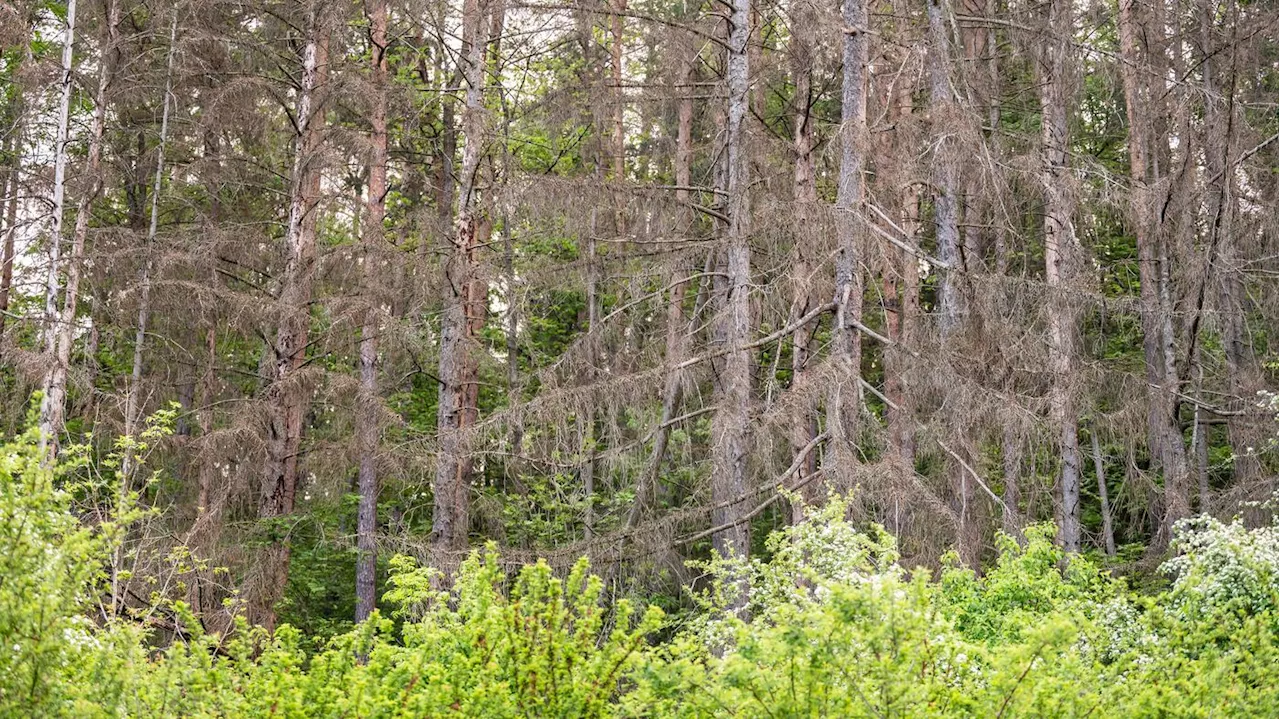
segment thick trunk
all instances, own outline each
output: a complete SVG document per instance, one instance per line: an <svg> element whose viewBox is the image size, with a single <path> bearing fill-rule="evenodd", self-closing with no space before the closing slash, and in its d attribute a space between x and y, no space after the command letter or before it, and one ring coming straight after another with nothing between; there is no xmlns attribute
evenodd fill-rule
<svg viewBox="0 0 1280 719"><path fill-rule="evenodd" d="M484 34L488 0L466 0L463 11L463 51L460 60L466 93L462 119L463 141L462 165L458 183L457 214L446 263L438 375L440 381L437 426L439 438L439 451L433 487L434 503L432 542L438 568L451 573L458 552L467 546L472 466L469 431L475 421L478 378L474 346L485 306L484 286L478 275L477 248L481 242L484 222L478 196L477 181L484 150L485 110L484 104L486 40Z"/></svg>
<svg viewBox="0 0 1280 719"><path fill-rule="evenodd" d="M861 398L861 337L858 328L862 319L863 282L860 270L860 256L865 189L864 167L868 144L867 117L867 80L870 37L866 0L842 0L843 34L840 144L841 156L836 199L837 251L835 267L835 294L836 312L833 355L838 372L831 389L827 409L827 425L832 437L833 461L828 463L831 470L847 473L855 461Z"/></svg>
<svg viewBox="0 0 1280 719"><path fill-rule="evenodd" d="M358 456L358 486L356 596L355 620L359 622L367 619L376 606L376 530L378 490L377 460L379 431L379 411L377 377L379 298L378 287L383 266L382 251L387 189L388 142L387 127L387 37L388 15L386 0L372 0L366 8L370 22L371 91L369 117L371 129L368 165L368 183L362 242L364 246L363 283L365 305L359 350L359 389L357 395L356 441Z"/></svg>
<svg viewBox="0 0 1280 719"><path fill-rule="evenodd" d="M1080 457L1077 432L1077 415L1070 385L1074 376L1076 324L1072 286L1079 249L1074 226L1075 198L1068 160L1067 111L1071 11L1067 0L1052 0L1046 35L1041 51L1040 103L1042 120L1042 182L1045 202L1044 227L1045 277L1049 295L1046 303L1050 338L1050 368L1052 372L1050 395L1051 420L1057 426L1061 469L1058 484L1059 541L1067 552L1080 551Z"/></svg>
<svg viewBox="0 0 1280 719"><path fill-rule="evenodd" d="M314 5L308 12L301 82L296 111L298 133L296 137L291 178L290 202L285 236L287 253L278 300L279 324L268 354L271 381L266 390L268 429L259 515L262 519L278 521L293 511L299 472L298 466L306 397L297 375L304 361L308 339L311 299L316 257L316 208L320 187L320 136L324 122L323 105L318 95L326 73L328 41ZM288 578L290 548L280 525L272 528L272 540L264 552L261 574L250 598L251 618L269 628L275 627L275 604L282 595Z"/></svg>
<svg viewBox="0 0 1280 719"><path fill-rule="evenodd" d="M727 352L722 364L717 411L712 422L713 459L712 476L712 525L728 527L712 535L712 545L719 554L745 556L749 550L749 524L739 521L745 509L737 499L745 493L748 481L747 466L752 394L751 381L753 352L748 347L752 330L749 293L751 268L748 142L745 136L749 83L748 55L750 0L733 0L730 11L726 73L727 92L725 189L727 194L726 214L728 218L724 301L716 317Z"/></svg>

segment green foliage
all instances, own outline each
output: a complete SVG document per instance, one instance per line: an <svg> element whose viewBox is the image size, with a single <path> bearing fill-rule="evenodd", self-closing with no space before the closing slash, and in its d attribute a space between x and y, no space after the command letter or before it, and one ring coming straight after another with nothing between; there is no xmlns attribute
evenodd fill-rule
<svg viewBox="0 0 1280 719"><path fill-rule="evenodd" d="M1263 716L1275 711L1277 700L1277 525L1254 529L1201 517L1181 524L1173 547L1180 553L1164 566L1173 583L1159 596L1142 596L1081 558L1063 556L1048 525L1028 528L1024 544L1001 537L999 561L983 575L949 564L936 582L924 569L908 574L899 565L895 539L878 527L864 532L847 520L845 504L835 498L804 523L776 532L766 541L767 557L717 559L704 564L709 581L697 593L693 620L667 627L661 610L605 600L604 583L580 560L561 578L542 560L509 575L492 545L463 562L452 584L408 557L392 558L385 599L398 623L379 614L312 650L308 636L286 624L271 635L240 620L229 636L204 634L183 602L172 604L179 639L157 650L141 625L129 619L91 620L121 521L83 524L72 507L87 460L73 457L55 470L43 468L30 432L0 449L0 716L133 717L624 717Z"/></svg>

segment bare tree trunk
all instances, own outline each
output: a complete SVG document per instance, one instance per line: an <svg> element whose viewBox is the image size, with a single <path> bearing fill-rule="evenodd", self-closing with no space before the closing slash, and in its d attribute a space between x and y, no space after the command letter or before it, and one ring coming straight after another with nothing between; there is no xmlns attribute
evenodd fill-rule
<svg viewBox="0 0 1280 719"><path fill-rule="evenodd" d="M1059 481L1059 541L1066 552L1080 552L1080 457L1077 432L1077 416L1071 384L1074 377L1076 325L1072 284L1080 251L1074 228L1075 197L1068 159L1067 113L1071 7L1067 0L1051 0L1045 36L1041 42L1040 100L1042 120L1042 183L1045 196L1044 236L1045 276L1049 294L1047 300L1052 378L1050 400L1052 420L1058 427L1061 470Z"/></svg>
<svg viewBox="0 0 1280 719"><path fill-rule="evenodd" d="M1177 416L1176 375L1169 375L1166 349L1172 344L1170 320L1165 316L1167 307L1161 292L1165 270L1160 265L1163 252L1159 249L1161 230L1150 186L1159 180L1158 160L1152 173L1147 172L1159 154L1155 149L1152 89L1146 86L1144 73L1152 67L1139 48L1139 35L1153 30L1143 26L1138 17L1136 0L1120 0L1119 9L1120 66L1129 128L1130 200L1130 221L1136 238L1139 258L1140 299L1148 398L1148 444L1153 460L1161 466L1165 479L1165 513L1161 534L1154 547L1161 547L1168 541L1173 523L1190 513L1189 501L1184 490L1187 472L1185 452ZM1154 29L1162 38L1163 28L1158 26Z"/></svg>
<svg viewBox="0 0 1280 719"><path fill-rule="evenodd" d="M1010 423L1005 423L1002 434L1001 449L1004 489L1002 499L1005 509L1002 519L1002 529L1006 534L1020 539L1022 530L1020 518L1021 489L1020 480L1022 453L1022 443L1016 427Z"/></svg>
<svg viewBox="0 0 1280 719"><path fill-rule="evenodd" d="M463 11L463 50L460 61L466 92L462 121L464 139L461 172L458 184L457 215L445 272L445 296L441 322L438 419L439 451L433 488L434 500L432 543L438 566L448 573L453 570L453 555L467 546L472 465L469 431L476 417L475 399L479 387L473 346L485 298L477 295L482 284L475 255L484 223L479 201L477 181L485 146L485 20L489 0L465 0Z"/></svg>
<svg viewBox="0 0 1280 719"><path fill-rule="evenodd" d="M1104 549L1108 557L1114 557L1116 553L1112 515L1109 499L1103 460L1098 437L1099 430L1095 422L1090 432L1094 465L1099 494Z"/></svg>
<svg viewBox="0 0 1280 719"><path fill-rule="evenodd" d="M956 119L955 102L951 86L949 42L943 0L928 0L929 48L930 124L936 149L933 158L933 186L934 220L938 257L948 268L942 271L939 293L939 326L944 343L960 325L961 301L958 284L958 273L962 267L959 230L954 129L952 125Z"/></svg>
<svg viewBox="0 0 1280 719"><path fill-rule="evenodd" d="M163 181L165 148L168 135L172 73L176 42L177 16L176 11L172 19L167 58L167 70L163 101L161 128L158 145L148 232L145 243L145 256L139 284L139 305L129 384L126 394L124 418L124 435L134 439L138 429L145 340L150 311L151 274L153 262L152 252L158 228L159 200ZM123 542L116 544L111 568L112 614L118 613L124 606L124 598L120 593L120 573L123 568ZM131 490L135 459L132 444L125 446L120 467L120 498L126 497Z"/></svg>
<svg viewBox="0 0 1280 719"><path fill-rule="evenodd" d="M678 264L670 272L671 294L667 304L665 358L668 368L662 398L662 408L659 424L655 431L653 447L637 488L636 498L628 514L627 527L634 528L643 517L646 508L655 498L658 478L670 435L670 424L682 399L683 373L676 366L685 353L685 338L683 308L686 291L685 283L678 281L686 269ZM691 179L693 99L685 87L692 75L693 63L686 60L682 67L679 83L681 92L677 113L677 132L674 168L676 187L676 199L682 221L678 226L684 231L692 230L693 216L689 208L690 200L689 188Z"/></svg>
<svg viewBox="0 0 1280 719"><path fill-rule="evenodd" d="M1257 388L1249 377L1250 353L1246 340L1244 303L1245 291L1241 280L1242 270L1234 227L1236 218L1236 173L1228 171L1236 138L1237 28L1237 4L1229 2L1227 16L1232 35L1222 40L1227 46L1223 53L1216 52L1214 25L1219 4L1214 0L1201 0L1201 22L1203 51L1204 129L1205 168L1209 176L1208 245L1217 255L1210 257L1210 266L1217 274L1218 313L1229 392L1234 403L1253 402ZM1228 416L1227 434L1234 458L1232 465L1234 483L1239 486L1263 475L1258 456L1247 449L1261 440L1252 436L1246 420L1238 416ZM1200 511L1207 511L1206 496L1202 493ZM1229 71L1223 72L1223 62L1228 63Z"/></svg>
<svg viewBox="0 0 1280 719"><path fill-rule="evenodd" d="M956 156L958 152L954 125L958 121L955 96L953 91L948 26L943 0L928 0L927 10L929 34L928 70L930 97L929 109L934 153L932 160L932 196L938 257L947 267L941 271L938 293L940 339L945 353L960 326L962 310L960 278L965 263L962 258ZM950 462L947 470L959 501L957 543L959 552L966 564L977 568L981 542L980 530L970 510L973 500L969 474L955 462ZM961 441L958 450L968 454L967 442Z"/></svg>
<svg viewBox="0 0 1280 719"><path fill-rule="evenodd" d="M11 137L9 150L11 161L6 188L4 226L3 253L0 257L0 340L2 340L10 304L18 218L21 190L22 155L25 130L25 123L20 95L15 102L15 122Z"/></svg>
<svg viewBox="0 0 1280 719"><path fill-rule="evenodd" d="M788 53L795 85L794 100L794 177L793 181L794 233L792 260L792 296L789 322L793 324L808 313L814 299L810 284L809 250L806 245L813 240L813 214L819 209L813 153L814 145L811 107L813 102L813 41L810 35L814 21L811 7L804 2L794 5L794 21ZM815 403L807 398L798 403L789 435L792 457L805 454L789 484L796 485L817 470L817 450L804 451L819 432ZM803 378L808 368L813 327L803 326L792 332L791 387L805 393ZM816 488L811 482L800 491L806 506L821 500ZM793 524L803 520L803 505L793 507Z"/></svg>
<svg viewBox="0 0 1280 719"><path fill-rule="evenodd" d="M732 0L728 31L726 78L728 97L726 124L726 177L728 231L726 255L726 293L716 321L720 326L727 352L722 367L719 385L718 409L712 421L712 526L727 527L712 536L713 548L723 556L746 556L750 547L749 524L739 521L745 509L738 500L747 489L751 399L751 375L753 352L746 347L751 337L750 285L751 273L749 178L745 124L748 107L749 76L750 0Z"/></svg>
<svg viewBox="0 0 1280 719"><path fill-rule="evenodd" d="M833 461L825 464L837 471L855 463L861 400L860 378L862 358L860 326L862 317L863 281L860 266L860 256L865 190L864 164L868 146L867 117L867 87L870 34L865 0L842 0L843 36L842 59L843 65L840 138L841 156L836 198L837 252L835 267L835 294L836 312L833 353L838 372L830 392L827 409L827 425L832 437Z"/></svg>
<svg viewBox="0 0 1280 719"><path fill-rule="evenodd" d="M46 368L42 385L43 393L39 418L41 454L49 463L56 458L65 420L67 385L84 251L91 205L101 191L101 147L105 124L106 94L111 80L118 37L120 10L116 0L108 1L105 51L100 62L99 81L88 143L86 174L90 182L78 204L70 254L66 264L67 275L60 315L56 307L60 288L58 279L63 220L68 137L67 132L73 65L73 44L75 21L75 2L68 2L67 23L63 56L63 84L55 165L54 220L51 236L50 263L46 285L45 310L46 335L45 340Z"/></svg>
<svg viewBox="0 0 1280 719"><path fill-rule="evenodd" d="M165 151L168 134L173 63L176 45L177 16L176 11L172 20L167 62L167 71L164 92L161 127L158 145L148 231L146 239L145 256L139 284L139 300L137 324L134 342L130 382L126 395L124 419L124 435L132 437L137 433L140 410L140 387L142 376L145 340L150 314L151 273L154 261L152 252L158 229L159 201L163 180ZM131 447L126 447L121 464L122 492L129 491L133 469L133 452Z"/></svg>
<svg viewBox="0 0 1280 719"><path fill-rule="evenodd" d="M356 597L355 622L361 622L368 618L376 606L376 540L378 491L377 461L379 438L379 409L377 379L378 333L380 312L378 288L382 269L388 169L387 90L388 11L386 0L370 0L365 11L370 21L371 93L369 110L371 130L368 166L368 184L362 241L364 246L363 281L366 304L359 348L359 387L357 399L356 443L359 457L358 482Z"/></svg>
<svg viewBox="0 0 1280 719"><path fill-rule="evenodd" d="M298 466L306 397L297 375L304 362L308 341L311 299L316 257L316 209L320 187L320 149L324 118L323 103L318 96L327 71L328 35L318 8L314 4L308 7L301 82L296 111L297 123L286 234L287 256L278 301L280 319L273 346L268 350L272 383L265 390L269 421L259 517L277 521L293 512L299 472ZM281 527L272 527L272 543L265 549L260 576L250 595L250 617L270 630L276 624L275 605L282 595L288 579L290 547Z"/></svg>

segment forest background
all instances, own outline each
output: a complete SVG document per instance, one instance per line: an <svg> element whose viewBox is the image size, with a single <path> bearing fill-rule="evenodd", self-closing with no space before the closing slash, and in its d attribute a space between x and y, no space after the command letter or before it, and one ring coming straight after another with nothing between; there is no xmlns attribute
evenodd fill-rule
<svg viewBox="0 0 1280 719"><path fill-rule="evenodd" d="M1237 0L876 2L587 2L369 0L363 3L85 0L60 3L10 1L0 6L0 155L3 165L3 272L0 276L0 427L13 438L25 429L35 395L40 465L57 466L78 522L99 527L130 517L103 562L97 618L156 617L156 605L181 601L207 633L231 631L238 613L269 629L285 621L320 639L342 633L378 607L392 555L415 557L444 587L473 548L492 540L506 569L544 558L559 575L589 556L608 594L692 613L708 574L689 559L774 555L765 536L796 523L834 493L850 523L889 530L902 566L940 569L949 548L961 567L992 567L1002 537L1052 520L1060 550L1156 585L1178 521L1200 513L1265 526L1276 481L1277 287L1276 4ZM172 611L159 629L182 633Z"/></svg>

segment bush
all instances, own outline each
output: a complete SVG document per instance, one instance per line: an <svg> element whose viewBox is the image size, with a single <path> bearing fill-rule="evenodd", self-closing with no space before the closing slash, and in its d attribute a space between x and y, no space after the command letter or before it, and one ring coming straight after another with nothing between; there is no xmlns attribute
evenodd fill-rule
<svg viewBox="0 0 1280 719"><path fill-rule="evenodd" d="M73 513L75 463L53 472L40 466L31 434L0 449L0 716L131 717L677 717L1260 716L1275 713L1277 701L1276 526L1255 530L1202 518L1180 524L1174 546L1180 554L1165 565L1173 583L1159 596L1141 596L1081 558L1062 556L1049 526L1028 528L1025 547L1002 537L1000 559L984 576L951 564L936 581L925 571L903 572L892 537L877 527L863 533L846 520L842 502L834 500L807 522L778 532L768 540L769 558L714 560L704 564L712 580L697 596L699 613L679 626L665 626L661 611L605 602L602 583L582 560L562 579L541 561L508 577L493 546L470 557L448 591L438 590L439 577L404 557L394 559L386 598L399 623L378 614L309 655L307 638L286 624L271 635L240 621L230 637L203 634L180 601L170 608L187 629L166 649L150 647L145 631L127 620L90 621L117 534L111 522L88 526Z"/></svg>

